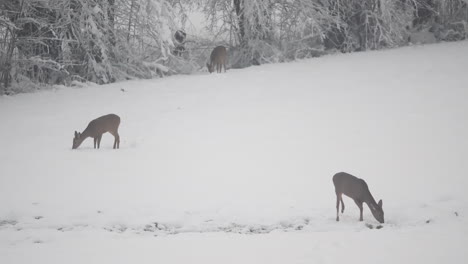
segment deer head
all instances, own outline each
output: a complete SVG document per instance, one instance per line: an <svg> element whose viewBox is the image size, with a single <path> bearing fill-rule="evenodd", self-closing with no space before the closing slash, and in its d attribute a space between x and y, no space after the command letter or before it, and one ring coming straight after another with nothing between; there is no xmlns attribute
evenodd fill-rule
<svg viewBox="0 0 468 264"><path fill-rule="evenodd" d="M75 131L74 134L72 149L77 149L83 141L83 139L80 132Z"/></svg>
<svg viewBox="0 0 468 264"><path fill-rule="evenodd" d="M208 69L209 73L215 72L214 71L214 63L207 63L206 65Z"/></svg>
<svg viewBox="0 0 468 264"><path fill-rule="evenodd" d="M376 206L374 205L370 206L371 212L377 221L381 223L384 223L384 212L382 206L383 205L382 200L379 200L379 201Z"/></svg>

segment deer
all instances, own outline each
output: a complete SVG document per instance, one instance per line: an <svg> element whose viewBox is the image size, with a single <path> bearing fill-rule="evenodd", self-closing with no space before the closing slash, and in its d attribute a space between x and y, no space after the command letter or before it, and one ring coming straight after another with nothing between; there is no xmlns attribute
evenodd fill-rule
<svg viewBox="0 0 468 264"><path fill-rule="evenodd" d="M338 172L333 177L333 182L335 187L336 199L336 206L337 212L336 221L339 221L339 205L341 200L342 209L340 213L344 213L345 206L343 202L342 196L343 194L353 199L356 204L360 210L360 217L359 221L363 221L363 203L367 204L371 212L376 220L381 223L384 223L384 212L382 206L382 199L377 203L370 192L367 184L364 180L356 177L350 174L343 172Z"/></svg>
<svg viewBox="0 0 468 264"><path fill-rule="evenodd" d="M80 146L83 141L89 137L94 138L94 149L99 149L102 136L104 133L108 132L114 136L114 142L113 149L119 148L120 142L120 137L118 132L118 128L120 124L120 117L114 114L108 114L95 119L89 122L88 126L86 128L82 133L75 131L74 134L72 149L76 149Z"/></svg>
<svg viewBox="0 0 468 264"><path fill-rule="evenodd" d="M226 48L223 46L218 46L213 49L213 50L211 54L209 63L207 63L208 70L210 73L214 72L215 65L218 73L221 73L222 68L224 65L224 72L226 72L227 52Z"/></svg>

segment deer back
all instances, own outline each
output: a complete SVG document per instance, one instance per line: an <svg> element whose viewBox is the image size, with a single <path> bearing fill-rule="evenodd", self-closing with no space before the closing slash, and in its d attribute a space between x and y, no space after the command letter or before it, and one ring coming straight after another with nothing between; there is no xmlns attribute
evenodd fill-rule
<svg viewBox="0 0 468 264"><path fill-rule="evenodd" d="M335 190L340 193L342 193L351 198L357 200L364 202L370 200L371 196L367 183L363 180L352 175L344 172L340 172L333 176L333 181L335 186Z"/></svg>
<svg viewBox="0 0 468 264"><path fill-rule="evenodd" d="M118 129L120 122L120 117L114 114L110 114L108 115L102 116L98 118L91 121L83 132L82 134L91 137L99 136L100 135L107 132L116 132Z"/></svg>

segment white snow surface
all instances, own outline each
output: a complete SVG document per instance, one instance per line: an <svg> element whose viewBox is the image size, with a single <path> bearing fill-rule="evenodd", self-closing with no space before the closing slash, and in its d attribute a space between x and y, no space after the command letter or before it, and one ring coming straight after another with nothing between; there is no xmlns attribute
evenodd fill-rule
<svg viewBox="0 0 468 264"><path fill-rule="evenodd" d="M63 88L31 94L0 97L0 263L244 263L466 263L468 255L468 84L468 41L361 53L333 55L291 63L266 65L218 74L203 74L76 88ZM351 199L343 198L347 208L337 223L332 175L344 170L366 180L375 199L382 199L386 222L381 229L369 229L378 225L365 205L364 222L358 222L359 210ZM88 138L78 150L71 150L73 131L83 131L91 119L113 112L121 117L119 150L112 150L113 136L104 134L99 151L93 148L93 140Z"/></svg>

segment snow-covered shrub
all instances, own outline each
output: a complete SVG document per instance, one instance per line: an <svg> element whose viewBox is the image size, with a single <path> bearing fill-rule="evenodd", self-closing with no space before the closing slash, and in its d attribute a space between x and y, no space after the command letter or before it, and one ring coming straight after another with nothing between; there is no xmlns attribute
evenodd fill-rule
<svg viewBox="0 0 468 264"><path fill-rule="evenodd" d="M325 49L336 49L346 52L358 50L376 49L384 47L393 47L405 44L408 40L409 33L408 29L412 22L414 9L409 1L379 0L292 0L288 1L272 0L238 0L234 1L220 0L206 0L203 9L210 23L210 27L216 35L229 37L230 45L239 49L234 64L238 67L243 67L258 63L264 63L277 62L319 56L325 53Z"/></svg>
<svg viewBox="0 0 468 264"><path fill-rule="evenodd" d="M327 33L327 48L337 48L345 52L357 50L361 50L376 49L384 47L394 47L406 43L408 34L407 30L411 24L413 13L413 7L409 2L405 1L383 0L351 0L347 1L333 0L328 0L327 3L330 12L338 18L341 24L338 24Z"/></svg>
<svg viewBox="0 0 468 264"><path fill-rule="evenodd" d="M453 41L466 39L468 35L468 0L413 0L413 4L415 9L415 16L413 22L413 31L423 31L428 27L438 40L443 41Z"/></svg>
<svg viewBox="0 0 468 264"><path fill-rule="evenodd" d="M325 29L334 19L319 0L293 0L289 1L271 0L254 0L250 1L242 0L231 1L223 0L204 0L203 10L210 22L210 29L218 36L224 37L229 43L231 48L230 55L232 67L239 68L257 64L287 61L299 58L314 57L323 53L323 40Z"/></svg>
<svg viewBox="0 0 468 264"><path fill-rule="evenodd" d="M440 0L437 6L437 10L439 15L437 21L440 25L437 30L436 35L440 40L447 41L453 41L466 39L468 36L468 0Z"/></svg>

